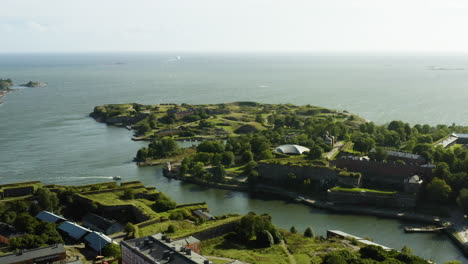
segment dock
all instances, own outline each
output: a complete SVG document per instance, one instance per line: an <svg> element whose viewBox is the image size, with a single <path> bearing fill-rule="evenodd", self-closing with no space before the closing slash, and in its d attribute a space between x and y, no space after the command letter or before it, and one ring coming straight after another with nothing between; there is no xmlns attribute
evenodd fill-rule
<svg viewBox="0 0 468 264"><path fill-rule="evenodd" d="M405 227L404 230L407 233L417 233L432 232L436 232L444 230L448 227L445 226L443 227Z"/></svg>

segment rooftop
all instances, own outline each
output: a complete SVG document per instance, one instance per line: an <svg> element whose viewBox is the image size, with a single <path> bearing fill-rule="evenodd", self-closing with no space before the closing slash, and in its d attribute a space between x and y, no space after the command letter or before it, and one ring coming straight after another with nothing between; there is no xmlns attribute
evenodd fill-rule
<svg viewBox="0 0 468 264"><path fill-rule="evenodd" d="M277 147L275 150L276 152L286 154L294 154L299 155L303 153L304 152L310 151L310 149L303 146L298 145L286 144L287 145L282 145Z"/></svg>
<svg viewBox="0 0 468 264"><path fill-rule="evenodd" d="M56 244L56 245L45 247L27 250L22 251L19 253L14 253L6 255L0 256L0 263L20 263L29 260L31 260L45 257L60 254L65 254L65 249L63 245L64 244Z"/></svg>
<svg viewBox="0 0 468 264"><path fill-rule="evenodd" d="M423 156L416 154L409 153L405 152L401 152L392 150L387 150L387 155L390 156L398 157L403 158L416 160L420 160L422 161L424 160Z"/></svg>
<svg viewBox="0 0 468 264"><path fill-rule="evenodd" d="M78 240L88 233L92 232L92 231L77 224L72 222L66 221L59 225L58 229L68 234L68 235L76 240Z"/></svg>
<svg viewBox="0 0 468 264"><path fill-rule="evenodd" d="M390 156L402 158L408 159L419 160L424 160L423 156L416 154L405 152L398 151L392 150L387 150L387 155Z"/></svg>
<svg viewBox="0 0 468 264"><path fill-rule="evenodd" d="M93 231L84 237L85 240L91 248L95 250L95 251L99 251L100 250L109 244L112 243L112 239L101 233L100 233Z"/></svg>
<svg viewBox="0 0 468 264"><path fill-rule="evenodd" d="M36 218L42 221L52 223L56 223L60 221L66 221L66 219L60 216L48 211L40 211L36 216Z"/></svg>
<svg viewBox="0 0 468 264"><path fill-rule="evenodd" d="M464 134L458 133L455 134L455 133L451 135L453 135L457 137L457 138L461 138L466 139L468 138L468 134Z"/></svg>
<svg viewBox="0 0 468 264"><path fill-rule="evenodd" d="M207 260L206 258L192 251L185 248L184 246L172 241L162 234L160 233L154 235L125 241L122 241L121 245L132 250L136 254L150 262L164 264L170 263L185 264L204 264Z"/></svg>

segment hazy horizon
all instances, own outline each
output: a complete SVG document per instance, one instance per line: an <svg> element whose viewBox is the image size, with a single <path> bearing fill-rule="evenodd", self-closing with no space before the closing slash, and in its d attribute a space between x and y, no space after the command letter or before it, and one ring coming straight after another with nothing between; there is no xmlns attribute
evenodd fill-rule
<svg viewBox="0 0 468 264"><path fill-rule="evenodd" d="M209 0L191 1L187 0L169 1L154 0L120 1L103 0L99 1L21 0L4 0L0 12L0 33L4 36L0 45L0 53L138 52L253 53L263 52L272 53L296 52L355 53L369 52L386 53L415 53L468 53L468 35L462 33L468 22L468 2L460 0L447 2L439 0L418 0L408 1L398 0L387 2L369 0L331 1L306 0L288 1L240 0L235 2L219 0Z"/></svg>

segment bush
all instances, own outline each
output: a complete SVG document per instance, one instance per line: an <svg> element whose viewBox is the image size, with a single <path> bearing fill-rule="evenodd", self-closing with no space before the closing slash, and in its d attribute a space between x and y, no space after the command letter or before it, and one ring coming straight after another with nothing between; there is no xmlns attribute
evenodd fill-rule
<svg viewBox="0 0 468 264"><path fill-rule="evenodd" d="M307 227L304 233L305 238L306 237L313 238L315 236L313 231L311 227Z"/></svg>
<svg viewBox="0 0 468 264"><path fill-rule="evenodd" d="M176 227L172 224L170 225L169 225L167 229L167 233L175 233L176 229Z"/></svg>
<svg viewBox="0 0 468 264"><path fill-rule="evenodd" d="M122 199L126 200L130 200L135 198L135 191L133 189L127 188L129 189L125 189L123 195L122 194Z"/></svg>
<svg viewBox="0 0 468 264"><path fill-rule="evenodd" d="M290 232L294 234L297 233L297 230L295 226L293 226L290 228Z"/></svg>
<svg viewBox="0 0 468 264"><path fill-rule="evenodd" d="M269 231L265 230L263 230L257 234L256 241L258 246L263 247L270 247L274 244L274 240L272 235Z"/></svg>
<svg viewBox="0 0 468 264"><path fill-rule="evenodd" d="M116 258L116 259L121 257L121 253L120 246L116 244L112 243L109 244L103 248L102 253L104 256L109 257Z"/></svg>

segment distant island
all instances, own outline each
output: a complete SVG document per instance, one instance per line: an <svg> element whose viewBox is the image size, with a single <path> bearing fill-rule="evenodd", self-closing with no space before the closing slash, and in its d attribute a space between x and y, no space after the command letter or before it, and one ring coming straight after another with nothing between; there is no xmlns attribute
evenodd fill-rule
<svg viewBox="0 0 468 264"><path fill-rule="evenodd" d="M0 98L1 98L11 91L11 88L9 87L13 86L13 83L11 79L0 79Z"/></svg>
<svg viewBox="0 0 468 264"><path fill-rule="evenodd" d="M377 125L347 111L338 111L310 105L300 106L289 104L264 104L253 102L235 102L233 103L194 105L184 104L166 104L152 105L130 104L116 104L97 106L90 115L98 121L135 130L134 140L149 140L149 145L140 149L136 154L135 161L141 166L165 164L164 175L169 177L205 186L258 193L271 193L287 199L293 198L308 205L333 211L360 214L367 214L427 223L427 228L408 228L408 232L428 232L445 230L464 251L468 252L464 226L458 224L460 216L468 212L468 127L453 125L412 125L398 120L382 125ZM193 141L196 146L181 149L177 141ZM459 207L455 210L446 209Z"/></svg>
<svg viewBox="0 0 468 264"><path fill-rule="evenodd" d="M9 78L5 79L1 79L0 77L0 98L1 98L10 92L14 90L12 88L14 85L13 81ZM35 87L43 87L47 85L47 83L35 81L29 81L28 83L20 85L19 86L32 88Z"/></svg>
<svg viewBox="0 0 468 264"><path fill-rule="evenodd" d="M47 85L47 83L35 81L29 81L28 83L20 85L20 86L27 87L43 87Z"/></svg>

